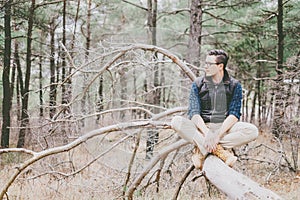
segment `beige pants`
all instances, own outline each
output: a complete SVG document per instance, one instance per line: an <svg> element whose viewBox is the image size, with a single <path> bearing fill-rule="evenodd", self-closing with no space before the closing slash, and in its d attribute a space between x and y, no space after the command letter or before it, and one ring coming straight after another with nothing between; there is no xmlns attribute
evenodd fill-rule
<svg viewBox="0 0 300 200"><path fill-rule="evenodd" d="M245 122L236 122L232 127L227 134L223 136L219 142L223 147L228 149L246 144L254 140L258 137L258 130L256 126L252 124ZM202 153L206 156L207 152L203 146L204 138L203 134L201 133L192 121L186 118L179 116L175 116L172 120L171 124L173 129L184 139L198 146L198 147ZM213 131L220 129L222 123L207 123L208 128Z"/></svg>

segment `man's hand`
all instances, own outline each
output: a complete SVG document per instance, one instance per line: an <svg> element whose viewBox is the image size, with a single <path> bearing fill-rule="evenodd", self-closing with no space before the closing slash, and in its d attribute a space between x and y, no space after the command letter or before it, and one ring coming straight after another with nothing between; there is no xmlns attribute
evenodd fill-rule
<svg viewBox="0 0 300 200"><path fill-rule="evenodd" d="M220 136L215 132L210 131L205 135L204 142L204 147L207 151L211 153L212 152L216 149L217 145L218 144L220 140Z"/></svg>

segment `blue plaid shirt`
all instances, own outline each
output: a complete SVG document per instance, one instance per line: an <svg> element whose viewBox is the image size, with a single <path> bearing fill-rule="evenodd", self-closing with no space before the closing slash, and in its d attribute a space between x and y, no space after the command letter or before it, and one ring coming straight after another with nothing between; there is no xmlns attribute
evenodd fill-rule
<svg viewBox="0 0 300 200"><path fill-rule="evenodd" d="M188 116L191 120L192 116L197 114L201 115L201 104L198 87L197 86L195 82L193 82L190 93L189 100ZM241 113L242 93L242 87L240 83L237 83L236 87L233 94L232 100L229 105L228 115L233 115L240 119Z"/></svg>

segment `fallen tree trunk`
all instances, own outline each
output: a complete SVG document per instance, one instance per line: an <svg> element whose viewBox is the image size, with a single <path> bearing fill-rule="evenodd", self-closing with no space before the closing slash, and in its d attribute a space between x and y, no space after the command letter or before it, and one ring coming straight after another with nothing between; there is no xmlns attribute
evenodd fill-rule
<svg viewBox="0 0 300 200"><path fill-rule="evenodd" d="M215 186L222 192L227 195L229 199L247 200L258 199L265 200L269 199L276 200L281 200L282 198L270 190L266 189L246 176L237 172L233 169L229 167L223 162L215 156L209 156L205 161L203 167L203 172L206 178Z"/></svg>

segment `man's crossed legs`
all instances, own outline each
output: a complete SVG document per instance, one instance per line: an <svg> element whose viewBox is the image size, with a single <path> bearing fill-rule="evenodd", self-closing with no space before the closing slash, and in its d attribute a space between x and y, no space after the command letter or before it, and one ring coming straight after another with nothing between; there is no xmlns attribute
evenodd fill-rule
<svg viewBox="0 0 300 200"><path fill-rule="evenodd" d="M222 150L224 148L229 149L243 145L248 143L254 140L258 137L258 130L256 126L250 123L244 122L236 122L232 127L220 140L218 149L223 152L225 152L220 154L226 154L228 153ZM184 139L196 145L200 151L198 154L204 159L208 153L206 149L205 149L203 145L204 141L204 136L198 129L192 121L186 118L179 116L175 116L172 120L171 124L173 129ZM221 127L222 123L206 123L207 127L212 131L217 131ZM237 160L229 160L226 162L226 158L222 159L222 155L219 156L216 154L219 157L224 161L229 165L231 165ZM201 168L202 163L196 165ZM193 161L195 165L196 161L194 156ZM198 162L202 162L199 159Z"/></svg>

